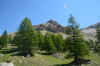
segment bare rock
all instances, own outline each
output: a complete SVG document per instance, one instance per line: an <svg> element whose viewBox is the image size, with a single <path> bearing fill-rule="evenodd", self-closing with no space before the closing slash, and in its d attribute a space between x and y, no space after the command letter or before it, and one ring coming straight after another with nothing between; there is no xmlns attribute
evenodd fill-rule
<svg viewBox="0 0 100 66"><path fill-rule="evenodd" d="M30 54L27 54L27 58L30 57Z"/></svg>
<svg viewBox="0 0 100 66"><path fill-rule="evenodd" d="M6 62L2 62L1 64L0 62L0 66L14 66L13 62L8 63Z"/></svg>
<svg viewBox="0 0 100 66"><path fill-rule="evenodd" d="M60 53L53 53L53 56L59 58L61 57Z"/></svg>
<svg viewBox="0 0 100 66"><path fill-rule="evenodd" d="M20 63L23 63L21 62L23 61L19 60Z"/></svg>
<svg viewBox="0 0 100 66"><path fill-rule="evenodd" d="M24 59L24 56L22 56L20 57Z"/></svg>

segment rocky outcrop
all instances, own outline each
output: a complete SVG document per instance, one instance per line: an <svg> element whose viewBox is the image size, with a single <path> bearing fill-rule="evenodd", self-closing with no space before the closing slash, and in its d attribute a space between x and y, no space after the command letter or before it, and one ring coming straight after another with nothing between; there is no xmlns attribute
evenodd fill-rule
<svg viewBox="0 0 100 66"><path fill-rule="evenodd" d="M0 66L14 66L13 62L8 63L6 62L2 62L1 64L0 62Z"/></svg>

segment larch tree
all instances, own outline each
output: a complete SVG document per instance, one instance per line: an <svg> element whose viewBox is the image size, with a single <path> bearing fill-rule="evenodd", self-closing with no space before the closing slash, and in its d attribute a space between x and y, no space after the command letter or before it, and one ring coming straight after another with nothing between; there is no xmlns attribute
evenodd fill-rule
<svg viewBox="0 0 100 66"><path fill-rule="evenodd" d="M2 47L1 36L0 39L0 50Z"/></svg>
<svg viewBox="0 0 100 66"><path fill-rule="evenodd" d="M9 40L8 39L8 35L6 29L1 37L1 41L2 45L1 43L3 49L4 46L5 47L9 46L8 45Z"/></svg>
<svg viewBox="0 0 100 66"><path fill-rule="evenodd" d="M68 31L66 31L70 33L68 33L70 37L68 37L67 44L69 52L69 54L72 56L70 57L74 57L75 61L77 62L79 58L85 56L83 55L88 55L89 54L89 50L87 45L86 44L80 31L79 26L76 22L73 16L72 17L72 13L69 18L69 22L67 23L69 23L68 27Z"/></svg>
<svg viewBox="0 0 100 66"><path fill-rule="evenodd" d="M58 52L62 52L63 50L63 46L64 40L61 34L59 34L56 36L56 40L55 47L56 47Z"/></svg>
<svg viewBox="0 0 100 66"><path fill-rule="evenodd" d="M8 37L9 43L11 43L12 39L12 35L10 34Z"/></svg>
<svg viewBox="0 0 100 66"><path fill-rule="evenodd" d="M31 20L26 17L21 23L18 29L18 33L17 31L16 35L13 40L13 43L18 46L20 50L26 54L26 55L29 54L32 56L33 56L35 51L36 51L37 47L37 42L38 44L37 40L37 36L35 30L34 30L32 25Z"/></svg>
<svg viewBox="0 0 100 66"><path fill-rule="evenodd" d="M44 45L45 43L44 48L48 53L53 54L51 53L56 53L57 51L57 50L53 42L50 34L49 33L46 33L46 35L44 37L45 42Z"/></svg>
<svg viewBox="0 0 100 66"><path fill-rule="evenodd" d="M98 53L99 55L100 53L100 27L98 25L96 28L96 35L97 41L95 42L94 51Z"/></svg>
<svg viewBox="0 0 100 66"><path fill-rule="evenodd" d="M44 44L44 37L40 30L38 30L37 34L38 32L38 46L40 50L43 50Z"/></svg>

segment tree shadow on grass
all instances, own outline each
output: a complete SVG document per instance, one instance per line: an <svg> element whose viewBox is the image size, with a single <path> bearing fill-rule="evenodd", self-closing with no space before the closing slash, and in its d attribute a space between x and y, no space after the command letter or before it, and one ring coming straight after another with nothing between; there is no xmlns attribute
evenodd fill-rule
<svg viewBox="0 0 100 66"><path fill-rule="evenodd" d="M20 52L17 53L10 56L26 56L26 54L25 53L20 51Z"/></svg>
<svg viewBox="0 0 100 66"><path fill-rule="evenodd" d="M47 55L51 55L51 53L48 53L44 52L46 53L42 52L37 52L38 54Z"/></svg>
<svg viewBox="0 0 100 66"><path fill-rule="evenodd" d="M49 53L40 53L38 54L47 55L52 55ZM38 52L37 51L37 53L38 53Z"/></svg>
<svg viewBox="0 0 100 66"><path fill-rule="evenodd" d="M63 64L53 65L56 66L82 66L79 64L75 64L75 62L73 60L72 62L67 64Z"/></svg>
<svg viewBox="0 0 100 66"><path fill-rule="evenodd" d="M75 60L67 64L66 64L54 65L57 66L81 66L83 64L88 64L86 63L91 61L86 59L81 58L79 59L78 59L77 63Z"/></svg>
<svg viewBox="0 0 100 66"><path fill-rule="evenodd" d="M4 51L0 51L0 53L5 54L14 53L19 51L18 48L12 48L10 49L1 49Z"/></svg>

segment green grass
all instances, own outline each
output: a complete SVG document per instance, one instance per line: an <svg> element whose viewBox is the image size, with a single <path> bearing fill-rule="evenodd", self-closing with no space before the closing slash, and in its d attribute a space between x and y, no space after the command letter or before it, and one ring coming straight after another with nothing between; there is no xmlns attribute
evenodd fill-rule
<svg viewBox="0 0 100 66"><path fill-rule="evenodd" d="M90 59L93 61L100 62L100 56L96 53L90 53L90 55L85 58Z"/></svg>
<svg viewBox="0 0 100 66"><path fill-rule="evenodd" d="M27 57L22 58L22 56L13 55L18 53L20 52L12 52L12 48L9 48L5 49L5 48L2 50L0 50L0 53L3 53L5 55L2 57L0 57L0 62L11 61L13 61L14 65L17 66L51 66L49 65L54 66L60 66L69 64L74 60L72 58L68 59L62 59L54 57L51 55L44 55L45 51L37 51L37 52L34 57L26 58ZM96 62L100 62L100 56L98 54L94 54L90 53L90 56L86 56L86 59L89 59ZM62 54L60 55L64 56L67 54ZM85 66L87 65L86 63ZM21 61L23 62L20 62Z"/></svg>

